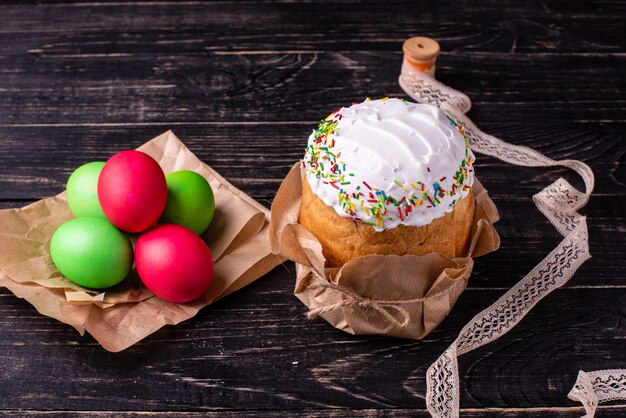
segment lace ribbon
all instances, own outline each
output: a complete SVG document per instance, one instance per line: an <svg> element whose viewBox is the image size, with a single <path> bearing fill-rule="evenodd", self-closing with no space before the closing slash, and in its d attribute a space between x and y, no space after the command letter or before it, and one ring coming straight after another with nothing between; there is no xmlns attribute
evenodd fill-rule
<svg viewBox="0 0 626 418"><path fill-rule="evenodd" d="M576 383L568 395L569 398L582 403L586 413L582 418L593 418L597 407L599 403L614 400L621 400L626 399L626 369L615 369L611 370L602 370L590 372L579 371L579 374Z"/></svg>
<svg viewBox="0 0 626 418"><path fill-rule="evenodd" d="M464 114L471 109L471 101L467 96L435 80L433 72L428 74L417 71L404 60L399 83L408 95L418 102L431 104L439 107L465 128L465 134L470 142L473 151L492 156L515 165L534 167L565 166L577 172L584 180L585 192L579 192L562 177L532 197L538 208L564 237L560 244L518 283L489 307L478 314L466 324L456 339L427 371L427 387L426 404L431 415L436 418L455 418L459 416L459 378L457 357L493 341L503 335L516 325L540 300L557 288L565 284L589 257L588 236L586 218L575 211L587 203L594 186L594 176L588 165L576 160L553 160L527 147L512 145L482 131ZM626 396L626 388L624 390L620 397Z"/></svg>

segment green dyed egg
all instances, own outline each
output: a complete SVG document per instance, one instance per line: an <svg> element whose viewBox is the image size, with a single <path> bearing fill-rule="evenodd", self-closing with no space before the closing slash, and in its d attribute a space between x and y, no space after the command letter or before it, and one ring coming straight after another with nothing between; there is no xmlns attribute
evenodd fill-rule
<svg viewBox="0 0 626 418"><path fill-rule="evenodd" d="M105 163L103 162L91 162L81 166L74 171L68 180L66 189L67 193L67 200L73 214L77 217L100 217L106 219L99 202L97 192L98 177Z"/></svg>
<svg viewBox="0 0 626 418"><path fill-rule="evenodd" d="M133 262L133 251L129 239L106 219L93 217L91 218L77 218L64 223L58 228L51 239L50 252L53 262L61 273L71 281L81 286L96 289L101 289L113 286L122 281L130 272Z"/></svg>
<svg viewBox="0 0 626 418"><path fill-rule="evenodd" d="M206 179L197 173L192 171L183 170L170 173L166 177L168 192L167 204L164 212L160 220L163 223L174 223L188 228L200 235L207 229L213 218L215 210L215 203L213 191Z"/></svg>

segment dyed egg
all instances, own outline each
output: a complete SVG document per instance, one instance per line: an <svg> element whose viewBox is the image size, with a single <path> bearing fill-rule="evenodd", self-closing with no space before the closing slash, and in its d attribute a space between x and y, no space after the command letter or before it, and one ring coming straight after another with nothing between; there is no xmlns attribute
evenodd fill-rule
<svg viewBox="0 0 626 418"><path fill-rule="evenodd" d="M164 223L172 223L180 225L190 229L199 235L207 229L213 218L215 209L215 202L212 189L206 179L196 172L184 170L174 172L167 175L166 178L168 193L166 206L160 221Z"/></svg>
<svg viewBox="0 0 626 418"><path fill-rule="evenodd" d="M133 262L133 256L132 245L127 237L104 218L76 218L61 225L53 235L50 244L50 255L55 265L62 274L74 283L88 288L101 289L113 286L122 281L130 272Z"/></svg>
<svg viewBox="0 0 626 418"><path fill-rule="evenodd" d="M203 240L191 230L176 224L160 224L142 234L137 241L135 255L136 268L140 278L149 290L162 299L171 302L179 303L188 302L198 298L208 289L213 277L213 262L211 252Z"/></svg>
<svg viewBox="0 0 626 418"><path fill-rule="evenodd" d="M72 173L67 183L66 190L67 201L71 211L77 217L97 217L106 218L98 200L97 189L98 177L105 163L103 162L90 162L79 167Z"/></svg>
<svg viewBox="0 0 626 418"><path fill-rule="evenodd" d="M167 187L164 173L156 161L148 155L140 151L128 150L119 153L110 158L103 167L99 177L97 191L100 204L104 213L113 225L125 231L134 233L143 231L153 225L159 218L163 212L167 199Z"/></svg>

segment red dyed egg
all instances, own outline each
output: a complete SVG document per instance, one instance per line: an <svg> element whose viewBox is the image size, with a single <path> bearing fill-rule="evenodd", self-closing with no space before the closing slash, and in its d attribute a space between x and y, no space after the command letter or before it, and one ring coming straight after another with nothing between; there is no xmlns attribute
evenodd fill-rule
<svg viewBox="0 0 626 418"><path fill-rule="evenodd" d="M128 150L119 153L110 158L103 167L98 179L97 191L100 204L104 213L111 223L122 230L133 233L140 232L150 227L159 219L165 208L167 200L167 185L164 173L157 162L150 156L140 151Z"/></svg>
<svg viewBox="0 0 626 418"><path fill-rule="evenodd" d="M177 224L160 224L142 234L137 241L135 252L135 259L137 271L141 279L148 289L161 298L167 301L178 303L188 302L198 298L208 289L213 277L213 260L210 250L203 240L191 230Z"/></svg>

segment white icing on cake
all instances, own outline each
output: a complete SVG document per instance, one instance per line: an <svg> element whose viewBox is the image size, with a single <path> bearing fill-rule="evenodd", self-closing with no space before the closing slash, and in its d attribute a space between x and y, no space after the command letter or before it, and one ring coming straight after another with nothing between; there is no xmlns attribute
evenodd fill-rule
<svg viewBox="0 0 626 418"><path fill-rule="evenodd" d="M340 216L370 224L378 231L394 228L401 224L411 226L423 226L451 211L455 203L467 195L474 181L473 163L475 159L459 127L438 108L430 105L412 103L397 99L372 100L342 108L328 116L310 136L303 161L307 179L312 190L323 202L332 207Z"/></svg>

